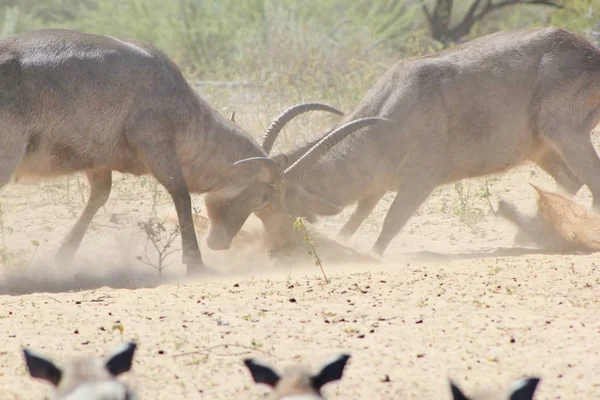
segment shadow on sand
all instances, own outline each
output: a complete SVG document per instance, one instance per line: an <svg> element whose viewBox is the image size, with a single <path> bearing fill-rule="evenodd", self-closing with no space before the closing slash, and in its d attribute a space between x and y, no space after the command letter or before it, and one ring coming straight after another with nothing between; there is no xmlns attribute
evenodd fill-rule
<svg viewBox="0 0 600 400"><path fill-rule="evenodd" d="M502 247L498 248L481 249L476 251L451 254L440 253L428 251L422 251L406 254L411 261L426 262L443 262L459 260L464 260L484 258L511 257L516 257L526 255L581 255L592 254L589 252L572 252L556 251L545 249L541 249L518 247L514 247L506 248Z"/></svg>
<svg viewBox="0 0 600 400"><path fill-rule="evenodd" d="M73 291L97 289L103 287L108 287L116 289L128 289L151 288L166 284L180 283L183 279L187 280L183 274L158 276L157 272L124 266L116 266L109 268L101 268L92 265L82 266L69 273L64 272L60 273L51 267L47 269L41 265L33 265L25 271L9 271L4 276L0 275L0 295L19 295L37 293L56 293Z"/></svg>
<svg viewBox="0 0 600 400"><path fill-rule="evenodd" d="M166 274L161 276L152 270L120 265L103 266L91 265L80 265L68 271L59 271L46 265L36 264L23 271L8 271L4 276L0 275L0 295L20 295L38 293L56 293L97 289L103 287L107 287L115 289L129 289L152 288L162 285L171 284L191 283L197 278L204 282L208 279L217 279L222 274L216 272L199 275L192 278L186 277L183 272ZM408 262L443 262L500 257L516 257L526 255L579 255L592 254L588 252L568 252L520 247L496 248L480 249L471 252L455 253L441 253L429 251L422 251L403 254Z"/></svg>

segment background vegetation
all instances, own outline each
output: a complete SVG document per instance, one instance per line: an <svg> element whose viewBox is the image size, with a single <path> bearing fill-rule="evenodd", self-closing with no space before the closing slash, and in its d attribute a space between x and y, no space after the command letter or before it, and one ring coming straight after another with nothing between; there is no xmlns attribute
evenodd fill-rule
<svg viewBox="0 0 600 400"><path fill-rule="evenodd" d="M181 67L191 80L243 81L267 89L270 94L303 99L308 97L350 106L356 103L384 70L400 58L423 54L461 41L501 30L535 26L560 26L579 32L595 40L593 29L600 20L600 0L566 0L546 1L552 5L524 4L533 0L362 0L134 0L0 0L1 36L50 27L63 27L148 41L166 51ZM470 27L452 40L437 32L431 17L436 16L437 28L456 31L469 15L470 9L475 17Z"/></svg>

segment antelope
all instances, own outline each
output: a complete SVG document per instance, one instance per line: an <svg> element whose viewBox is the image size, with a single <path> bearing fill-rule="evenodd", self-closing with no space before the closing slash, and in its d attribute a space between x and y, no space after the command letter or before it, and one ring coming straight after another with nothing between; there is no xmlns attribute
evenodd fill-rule
<svg viewBox="0 0 600 400"><path fill-rule="evenodd" d="M584 38L564 30L555 28L536 28L501 32L485 36L433 54L399 61L387 71L367 93L355 110L344 117L340 123L370 116L392 119L394 123L373 125L360 130L341 141L309 168L278 182L279 192L287 192L289 196L276 198L267 206L255 212L269 231L268 237L282 247L290 236L289 202L301 208L295 215L313 219L321 215L311 202L298 203L291 192L307 192L341 209L357 202L356 208L337 236L342 241L347 241L358 229L384 194L390 191L398 193L387 212L380 234L370 251L380 259L392 240L436 187L459 180L503 172L528 160L532 161L553 177L558 187L573 196L585 183L593 194L593 208L600 209L600 160L590 140L590 132L600 121L600 51ZM302 158L307 149L319 142L320 138L290 152L261 160L247 160L252 163L292 165ZM269 140L274 142L276 135L270 135Z"/></svg>
<svg viewBox="0 0 600 400"><path fill-rule="evenodd" d="M191 88L178 67L165 53L149 44L131 40L61 29L49 29L16 35L0 40L0 189L14 177L52 177L84 171L90 184L90 195L84 210L62 243L55 257L55 262L67 265L71 263L87 229L98 210L105 205L110 195L113 171L135 175L151 174L169 193L175 206L181 231L182 259L188 275L208 270L203 262L192 220L190 193L206 194L206 205L211 224L206 240L208 247L217 250L227 249L248 216L268 203L273 193L273 182L281 178L260 165L237 165L238 160L267 155L262 146L233 121L223 117ZM308 111L318 110L343 115L341 111L321 103L307 103L288 108L270 126L265 134L276 135L294 117ZM377 122L374 118L348 125L346 132Z"/></svg>
<svg viewBox="0 0 600 400"><path fill-rule="evenodd" d="M104 359L93 357L79 357L66 362L63 366L59 366L44 356L30 349L23 349L26 364L29 374L34 378L43 380L53 385L54 389L52 396L57 400L133 400L137 398L136 394L124 383L117 379L118 376L130 370L136 346L135 342L131 342L118 347Z"/></svg>
<svg viewBox="0 0 600 400"><path fill-rule="evenodd" d="M273 391L271 398L275 400L312 400L325 399L321 393L321 389L325 384L341 379L347 362L351 356L345 354L341 354L334 357L323 364L316 374L311 373L307 368L300 366L291 366L286 368L281 375L270 366L253 359L245 359L244 363L249 370L255 383L268 385Z"/></svg>
<svg viewBox="0 0 600 400"><path fill-rule="evenodd" d="M535 377L528 378L523 378L516 381L511 385L507 393L502 394L489 392L490 393L482 393L476 396L466 396L452 380L450 382L452 396L453 400L532 400L540 379Z"/></svg>

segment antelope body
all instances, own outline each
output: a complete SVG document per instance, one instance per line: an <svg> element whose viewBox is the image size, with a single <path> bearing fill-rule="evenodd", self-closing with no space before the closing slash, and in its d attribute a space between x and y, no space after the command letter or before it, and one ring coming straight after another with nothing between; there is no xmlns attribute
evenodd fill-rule
<svg viewBox="0 0 600 400"><path fill-rule="evenodd" d="M111 190L112 170L135 175L151 174L167 189L173 200L182 232L183 261L189 272L199 272L204 265L192 223L190 192L207 193L206 204L211 223L206 243L213 249L226 249L250 213L266 204L271 197L273 176L259 165L233 165L241 159L267 156L261 145L234 122L222 117L189 86L178 67L162 52L151 45L134 41L61 29L54 29L22 34L0 40L0 188L7 184L12 176L50 177L84 171L90 183L90 197L82 214L64 241L57 255L57 262L69 264L95 214L106 203ZM298 114L314 109L343 114L332 107L316 103L290 108L273 123L269 132L275 133Z"/></svg>
<svg viewBox="0 0 600 400"><path fill-rule="evenodd" d="M332 358L323 365L316 374L312 374L308 369L300 366L293 366L286 368L281 375L271 367L252 359L246 359L244 362L256 383L267 385L273 389L272 400L315 400L324 399L321 393L321 387L330 382L342 379L344 367L351 356L343 354Z"/></svg>
<svg viewBox="0 0 600 400"><path fill-rule="evenodd" d="M391 241L437 186L463 179L501 172L530 160L550 174L561 188L573 195L585 183L593 194L595 208L600 208L600 160L590 140L590 133L600 120L600 51L583 38L561 29L542 28L502 32L479 38L447 50L421 57L401 61L388 70L366 95L355 110L340 122L371 116L393 119L394 123L367 127L341 141L293 182L287 181L285 185L298 188L342 209L354 203L358 206L339 234L343 240L351 237L386 192L391 191L397 194L386 215L381 232L371 250L381 257ZM269 236L281 242L291 229L284 204L272 204L256 212L270 232ZM320 139L275 158L291 165ZM296 216L316 217L320 213L307 202Z"/></svg>
<svg viewBox="0 0 600 400"><path fill-rule="evenodd" d="M491 392L483 393L473 396L466 396L454 382L450 381L451 391L453 400L532 400L540 379L534 377L532 378L526 378L520 379L512 383L512 384L506 393L497 393Z"/></svg>
<svg viewBox="0 0 600 400"><path fill-rule="evenodd" d="M62 366L58 366L54 362L35 352L27 349L23 350L26 363L30 375L35 378L47 381L54 386L53 398L57 400L135 400L137 396L127 385L117 379L119 375L130 370L136 346L134 342L117 347L106 359L91 357L81 357L68 361Z"/></svg>

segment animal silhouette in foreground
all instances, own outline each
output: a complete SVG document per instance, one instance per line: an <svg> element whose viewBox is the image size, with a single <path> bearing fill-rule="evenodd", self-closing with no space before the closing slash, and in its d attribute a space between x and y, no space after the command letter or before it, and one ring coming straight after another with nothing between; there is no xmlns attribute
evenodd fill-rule
<svg viewBox="0 0 600 400"><path fill-rule="evenodd" d="M501 172L531 160L553 177L557 185L574 195L585 183L593 194L595 209L600 208L600 160L590 140L590 132L600 121L600 50L579 35L555 28L535 28L494 33L436 53L400 61L389 69L367 93L355 110L344 117L339 124L359 118L376 116L392 119L393 123L366 127L342 140L312 166L275 183L285 194L254 213L264 222L275 247L286 245L291 233L290 204L297 205L294 217L302 216L313 219L323 214L309 202L299 202L294 193L309 193L340 210L357 202L356 209L339 233L339 239L346 240L351 237L387 191L398 193L387 211L380 234L372 248L374 254L381 257L392 240L436 187L460 180ZM319 142L320 138L287 153L251 162L293 164L302 158L307 149Z"/></svg>
<svg viewBox="0 0 600 400"><path fill-rule="evenodd" d="M193 225L190 193L206 193L206 207L211 224L206 241L209 247L218 250L226 249L249 215L269 202L274 192L273 183L282 177L274 174L274 169L257 165L235 165L241 159L267 156L265 148L233 121L222 116L194 91L173 61L163 52L147 43L62 29L48 29L16 35L0 40L0 189L13 177L53 177L85 171L90 185L90 195L83 212L64 240L56 256L57 264L70 265L93 217L107 201L111 191L113 170L134 175L152 174L166 189L174 202L181 230L182 258L188 273L203 272L204 266ZM266 133L274 136L293 118L305 112L319 110L341 115L341 111L323 104L309 103L289 108L270 125ZM364 121L345 128L351 132L374 121Z"/></svg>
<svg viewBox="0 0 600 400"><path fill-rule="evenodd" d="M466 396L453 381L450 381L451 391L453 400L532 400L540 379L535 377L525 378L516 381L512 384L507 393L502 394L498 393L483 393L473 396Z"/></svg>
<svg viewBox="0 0 600 400"><path fill-rule="evenodd" d="M313 399L324 399L321 393L321 389L326 383L341 380L345 366L351 356L344 354L335 357L323 364L317 373L313 374L306 368L299 366L295 366L286 368L281 375L271 367L253 359L245 359L244 363L250 371L254 381L258 384L263 384L267 385L273 389L272 400Z"/></svg>
<svg viewBox="0 0 600 400"><path fill-rule="evenodd" d="M54 399L59 400L136 400L136 394L122 382L117 379L119 375L130 370L137 345L132 342L120 346L104 359L89 356L73 359L60 366L34 351L26 349L23 350L26 364L29 372L32 377L44 380L54 385Z"/></svg>

